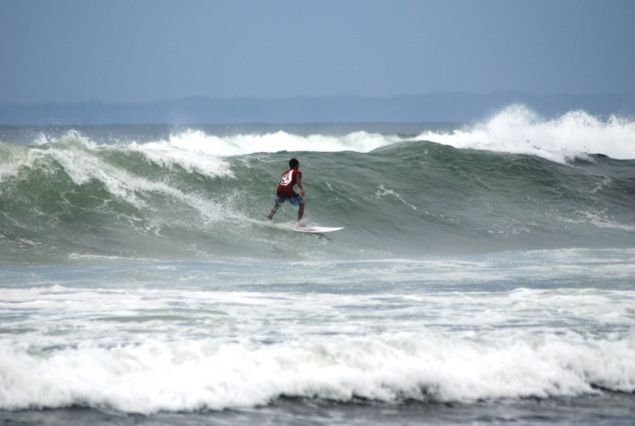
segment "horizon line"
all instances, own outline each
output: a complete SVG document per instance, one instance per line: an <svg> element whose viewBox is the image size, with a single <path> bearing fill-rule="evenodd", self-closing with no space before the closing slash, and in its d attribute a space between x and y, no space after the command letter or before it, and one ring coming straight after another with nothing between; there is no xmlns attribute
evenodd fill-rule
<svg viewBox="0 0 635 426"><path fill-rule="evenodd" d="M183 101L260 101L267 102L301 100L334 100L338 99L377 100L387 101L403 98L421 98L439 96L521 96L535 98L564 97L596 97L635 96L635 91L625 92L574 93L563 92L543 93L535 93L519 90L506 90L485 92L475 91L438 91L425 93L386 95L361 95L349 94L327 95L294 95L279 97L271 96L271 97L252 95L220 96L208 95L188 95L150 100L108 100L93 98L82 100L53 101L49 100L29 101L0 101L0 106L5 106L66 105L96 104L109 105L139 105Z"/></svg>

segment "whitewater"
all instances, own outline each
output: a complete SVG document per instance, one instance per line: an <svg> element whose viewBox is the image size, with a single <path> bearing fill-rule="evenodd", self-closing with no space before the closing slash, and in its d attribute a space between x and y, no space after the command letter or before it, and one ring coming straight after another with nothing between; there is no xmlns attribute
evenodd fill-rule
<svg viewBox="0 0 635 426"><path fill-rule="evenodd" d="M632 425L635 419L635 124L627 117L594 117L581 110L546 119L521 105L513 105L478 123L256 125L171 127L166 126L0 127L0 420L13 424L280 424L284 425L441 424L543 424ZM276 182L291 157L299 158L306 190L306 220L309 224L346 227L329 235L307 235L289 231L296 209L283 205L272 224L264 220L272 205Z"/></svg>

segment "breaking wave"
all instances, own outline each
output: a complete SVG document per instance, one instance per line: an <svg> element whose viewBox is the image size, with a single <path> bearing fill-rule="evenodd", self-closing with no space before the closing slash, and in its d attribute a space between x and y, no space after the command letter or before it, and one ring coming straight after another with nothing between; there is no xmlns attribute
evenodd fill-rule
<svg viewBox="0 0 635 426"><path fill-rule="evenodd" d="M635 123L613 117L605 122L581 112L573 112L554 120L542 120L522 106L513 106L485 122L468 128L400 135L362 130L343 134L297 134L286 131L217 135L203 129L184 129L159 138L138 140L132 130L126 137L112 140L105 129L72 130L55 135L42 131L28 143L0 142L0 250L5 258L81 255L125 256L259 256L299 254L342 257L431 253L571 247L631 247L635 225L632 213L635 208ZM307 240L267 224L263 219L270 208L275 182L291 156L299 157L307 185L307 220L315 224L346 226L347 230L336 235L337 245L325 240ZM275 219L292 222L294 214L288 207Z"/></svg>

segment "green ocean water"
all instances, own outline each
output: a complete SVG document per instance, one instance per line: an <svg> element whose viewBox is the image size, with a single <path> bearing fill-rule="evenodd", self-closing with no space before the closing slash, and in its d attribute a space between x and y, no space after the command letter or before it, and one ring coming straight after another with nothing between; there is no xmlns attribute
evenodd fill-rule
<svg viewBox="0 0 635 426"><path fill-rule="evenodd" d="M239 154L219 157L196 144L215 143L196 133L181 133L178 140L138 143L133 141L101 143L72 130L52 142L40 144L0 143L1 257L5 261L60 259L73 255L176 258L273 257L300 259L306 256L353 258L487 252L501 250L576 247L612 248L632 246L635 229L635 162L596 155L574 158L563 164L524 154L461 149L421 139L417 135L397 136L362 132L341 136L298 136L282 132L293 151L258 152L257 144L276 137L276 133L219 139L229 154L234 150ZM308 239L269 227L263 220L271 207L277 179L291 156L299 157L305 178L307 223L325 226L344 226L348 228L329 239ZM287 205L276 218L276 222L292 222L296 212ZM312 143L328 148L336 152L315 152ZM108 135L108 129L91 129L95 132Z"/></svg>
<svg viewBox="0 0 635 426"><path fill-rule="evenodd" d="M602 120L577 111L553 120L540 119L516 106L484 122L468 126L441 124L359 124L263 125L174 128L165 126L48 128L0 127L0 421L9 424L313 425L494 424L538 424L632 425L635 379L635 131L631 120L613 118ZM296 209L284 204L271 224L264 219L272 206L276 183L291 157L300 159L306 191L306 223L346 228L323 236L292 232Z"/></svg>

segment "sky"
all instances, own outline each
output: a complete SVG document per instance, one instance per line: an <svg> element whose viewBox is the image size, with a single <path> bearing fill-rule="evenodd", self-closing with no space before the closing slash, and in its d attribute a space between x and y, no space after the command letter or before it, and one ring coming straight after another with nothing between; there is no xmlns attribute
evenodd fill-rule
<svg viewBox="0 0 635 426"><path fill-rule="evenodd" d="M147 102L193 96L267 98L345 96L385 97L446 92L488 93L515 90L535 94L635 93L635 0L227 0L0 0L0 103L78 102L92 100L111 102Z"/></svg>

